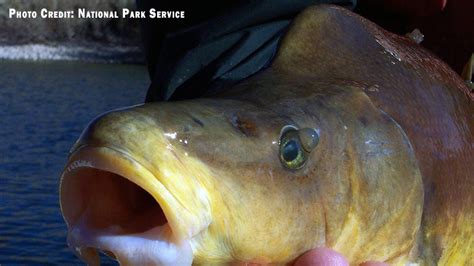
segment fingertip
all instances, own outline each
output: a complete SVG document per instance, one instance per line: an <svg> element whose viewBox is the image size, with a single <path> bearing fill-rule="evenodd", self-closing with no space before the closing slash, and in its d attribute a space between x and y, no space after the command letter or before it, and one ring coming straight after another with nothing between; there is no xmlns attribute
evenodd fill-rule
<svg viewBox="0 0 474 266"><path fill-rule="evenodd" d="M304 254L296 260L295 266L349 266L349 264L345 258L339 253L333 250L326 248L320 247L322 248L316 248Z"/></svg>

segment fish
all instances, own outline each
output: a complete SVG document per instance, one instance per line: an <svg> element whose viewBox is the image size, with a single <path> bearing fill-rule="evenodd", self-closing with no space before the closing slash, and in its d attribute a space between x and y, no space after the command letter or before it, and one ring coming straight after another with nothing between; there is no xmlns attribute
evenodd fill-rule
<svg viewBox="0 0 474 266"><path fill-rule="evenodd" d="M68 244L81 259L90 265L100 264L99 250L126 265L220 265L247 263L285 265L292 264L302 254L316 247L327 247L341 253L352 264L375 260L395 265L414 263L425 265L474 265L474 151L473 95L462 78L438 58L408 37L389 33L373 23L343 8L327 5L317 5L305 9L294 20L282 40L274 59L269 67L223 91L195 99L170 102L153 102L115 110L101 115L89 124L72 148L60 182L60 206L68 231Z"/></svg>

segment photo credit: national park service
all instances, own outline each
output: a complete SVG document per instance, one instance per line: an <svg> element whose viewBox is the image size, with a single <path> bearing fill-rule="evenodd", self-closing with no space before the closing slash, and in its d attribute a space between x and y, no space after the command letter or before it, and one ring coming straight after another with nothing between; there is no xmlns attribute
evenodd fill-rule
<svg viewBox="0 0 474 266"><path fill-rule="evenodd" d="M0 265L288 265L292 266L407 265L474 265L474 86L472 80L474 60L474 32L472 14L474 2L466 0L403 1L399 0L306 0L176 1L129 0L109 1L0 0L0 112L3 122L0 132Z"/></svg>

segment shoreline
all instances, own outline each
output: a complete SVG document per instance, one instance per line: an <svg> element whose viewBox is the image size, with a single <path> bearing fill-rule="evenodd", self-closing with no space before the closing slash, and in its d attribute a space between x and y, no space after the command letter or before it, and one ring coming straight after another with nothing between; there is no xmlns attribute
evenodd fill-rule
<svg viewBox="0 0 474 266"><path fill-rule="evenodd" d="M101 63L117 63L140 64L145 64L145 59L142 51L139 47L118 45L114 46L108 46L101 44L94 43L86 44L48 44L40 43L18 44L0 44L0 61L75 61Z"/></svg>

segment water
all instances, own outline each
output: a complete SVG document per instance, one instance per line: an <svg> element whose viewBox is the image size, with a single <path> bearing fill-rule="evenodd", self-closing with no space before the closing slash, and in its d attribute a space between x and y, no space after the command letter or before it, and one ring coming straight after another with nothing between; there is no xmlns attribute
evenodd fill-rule
<svg viewBox="0 0 474 266"><path fill-rule="evenodd" d="M0 61L0 223L0 265L21 264L68 264L81 264L66 245L66 228L59 209L58 186L59 176L65 163L68 151L88 122L100 113L116 108L143 102L148 84L146 68L142 66L95 64L60 62L45 63Z"/></svg>

